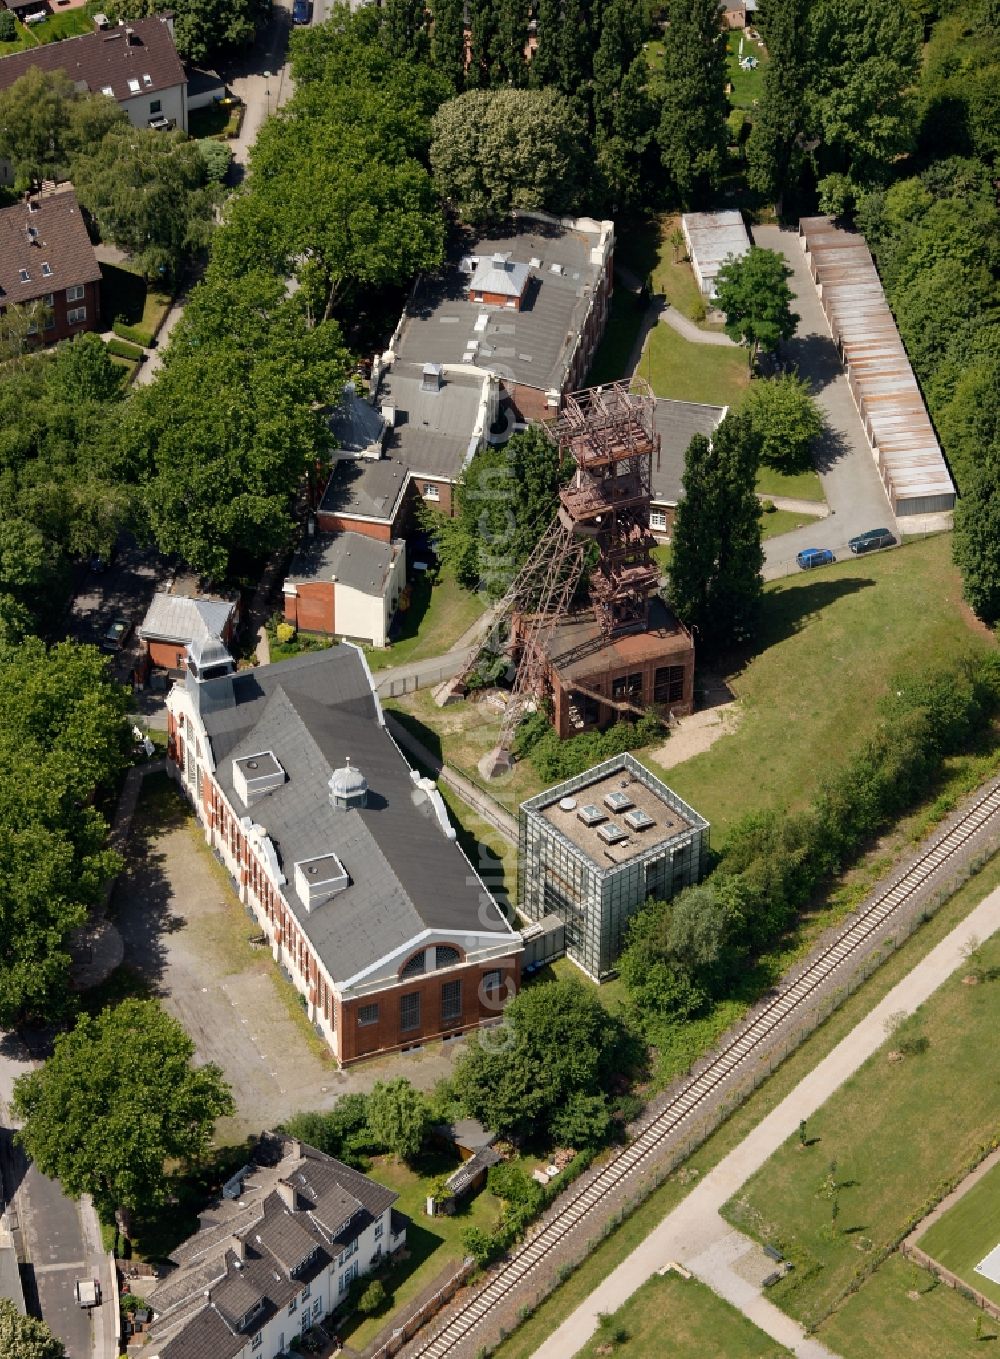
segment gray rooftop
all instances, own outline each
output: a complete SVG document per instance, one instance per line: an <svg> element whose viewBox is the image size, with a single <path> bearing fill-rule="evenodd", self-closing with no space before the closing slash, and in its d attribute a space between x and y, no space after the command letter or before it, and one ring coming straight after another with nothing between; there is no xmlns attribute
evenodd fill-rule
<svg viewBox="0 0 1000 1359"><path fill-rule="evenodd" d="M401 461L394 457L375 460L361 458L342 458L336 462L319 507L324 512L349 516L354 515L369 519L392 520L396 514L406 483L407 469Z"/></svg>
<svg viewBox="0 0 1000 1359"><path fill-rule="evenodd" d="M472 362L514 382L545 390L562 388L569 351L581 329L599 272L591 260L591 252L600 246L600 231L551 225L529 216L507 222L494 236L464 239L451 264L436 276L420 280L410 300L395 351L405 361L452 363ZM488 261L495 252L509 254L511 262L529 265L529 276L520 312L468 301L471 279L480 259Z"/></svg>
<svg viewBox="0 0 1000 1359"><path fill-rule="evenodd" d="M698 434L710 437L725 414L727 408L658 398L655 405L654 426L661 439L660 458L654 458L652 472L653 503L676 505L683 494L682 487L686 451L693 437Z"/></svg>
<svg viewBox="0 0 1000 1359"><path fill-rule="evenodd" d="M286 580L290 583L333 580L368 594L381 594L396 551L391 544L354 532L342 532L331 535L321 534L306 538L293 559Z"/></svg>
<svg viewBox="0 0 1000 1359"><path fill-rule="evenodd" d="M742 215L738 210L727 210L713 213L691 213L683 215L682 222L692 251L705 284L711 285L724 261L730 257L739 258L749 251L751 244Z"/></svg>
<svg viewBox="0 0 1000 1359"><path fill-rule="evenodd" d="M338 449L348 453L359 454L382 446L385 432L385 424L381 415L364 395L359 393L354 381L346 383L341 398L332 411L329 421L330 428L337 442Z"/></svg>
<svg viewBox="0 0 1000 1359"><path fill-rule="evenodd" d="M168 641L185 644L221 636L236 607L235 602L215 597L190 597L159 592L155 594L139 629L139 636L144 640Z"/></svg>
<svg viewBox="0 0 1000 1359"><path fill-rule="evenodd" d="M458 845L443 835L430 795L417 786L403 757L378 721L376 706L361 657L355 648L342 645L236 675L216 684L231 687L233 702L223 698L202 715L216 761L219 782L234 807L243 807L233 785L233 761L262 750L273 751L286 774L286 782L253 803L252 819L264 828L274 845L287 883L284 893L296 917L335 982L343 982L427 929L487 932L517 940L492 898L486 898ZM294 864L332 851L338 855L349 877L349 886L308 911L294 890ZM365 777L370 791L366 808L338 809L330 802L328 782L348 756Z"/></svg>
<svg viewBox="0 0 1000 1359"><path fill-rule="evenodd" d="M444 373L436 391L424 381L423 365L398 362L383 374L379 388L380 407L391 406L395 412L395 425L389 436L387 446L391 456L417 475L425 474L455 480L475 450L473 436L483 392L483 379L470 374Z"/></svg>

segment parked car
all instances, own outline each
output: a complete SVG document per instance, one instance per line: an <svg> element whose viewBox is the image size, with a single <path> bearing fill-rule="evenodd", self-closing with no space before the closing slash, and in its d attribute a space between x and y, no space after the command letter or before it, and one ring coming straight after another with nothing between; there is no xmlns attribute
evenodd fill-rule
<svg viewBox="0 0 1000 1359"><path fill-rule="evenodd" d="M853 554L860 554L894 545L897 541L890 531L882 528L867 531L851 539L848 545Z"/></svg>
<svg viewBox="0 0 1000 1359"><path fill-rule="evenodd" d="M102 1298L100 1280L92 1279L80 1279L74 1283L74 1292L77 1303L82 1308L89 1309L100 1305Z"/></svg>
<svg viewBox="0 0 1000 1359"><path fill-rule="evenodd" d="M797 555L796 560L799 567L804 570L810 569L834 563L836 559L834 553L829 549L810 548L801 550Z"/></svg>
<svg viewBox="0 0 1000 1359"><path fill-rule="evenodd" d="M312 0L294 0L292 12L292 22L296 25L306 25L310 23L312 18L313 10Z"/></svg>
<svg viewBox="0 0 1000 1359"><path fill-rule="evenodd" d="M132 622L120 616L114 619L103 635L101 644L103 649L107 651L119 651L125 646L132 631Z"/></svg>

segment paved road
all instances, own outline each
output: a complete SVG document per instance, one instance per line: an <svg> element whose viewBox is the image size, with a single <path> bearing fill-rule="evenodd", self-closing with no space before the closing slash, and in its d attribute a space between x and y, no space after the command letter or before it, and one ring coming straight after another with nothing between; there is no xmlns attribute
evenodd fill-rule
<svg viewBox="0 0 1000 1359"><path fill-rule="evenodd" d="M891 1015L913 1013L962 963L970 938L987 939L1000 928L1000 888L989 895L900 982L855 1027L734 1150L725 1157L535 1352L534 1359L571 1359L595 1331L600 1313L616 1311L646 1280L670 1261L679 1261L777 1341L805 1359L822 1359L831 1352L804 1334L800 1326L763 1297L760 1290L735 1267L757 1248L721 1218L720 1209L790 1136L885 1042L885 1024Z"/></svg>
<svg viewBox="0 0 1000 1359"><path fill-rule="evenodd" d="M784 357L797 367L801 376L809 381L829 427L818 451L818 469L831 513L825 521L783 535L765 544L765 578L772 579L795 571L795 554L804 547L830 547L838 557L848 555L847 540L869 528L886 527L898 536L898 529L878 474L836 349L796 234L773 226L758 226L752 231L756 245L782 253L793 273L789 282L796 299L794 306L800 317L797 333L785 346Z"/></svg>
<svg viewBox="0 0 1000 1359"><path fill-rule="evenodd" d="M21 1262L28 1264L23 1272L28 1309L38 1311L64 1345L69 1359L109 1359L114 1353L114 1321L109 1300L92 1315L76 1306L72 1286L79 1276L99 1277L105 1298L112 1297L109 1264L100 1247L100 1233L90 1201L78 1204L65 1197L57 1183L41 1175L14 1143L8 1109L15 1079L36 1065L13 1035L4 1035L0 1046L0 1165L13 1211L8 1210Z"/></svg>

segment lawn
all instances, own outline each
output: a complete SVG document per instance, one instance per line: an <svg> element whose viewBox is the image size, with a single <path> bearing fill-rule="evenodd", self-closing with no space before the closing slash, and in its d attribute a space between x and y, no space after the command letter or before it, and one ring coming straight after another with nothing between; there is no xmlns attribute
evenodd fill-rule
<svg viewBox="0 0 1000 1359"><path fill-rule="evenodd" d="M462 1232L472 1225L487 1231L496 1223L501 1203L486 1189L467 1200L454 1216L441 1215L430 1219L425 1212L425 1200L431 1183L439 1174L448 1174L459 1166L457 1157L443 1151L424 1153L413 1169L388 1157L376 1158L368 1172L373 1179L397 1192L400 1197L394 1207L410 1219L407 1234L407 1259L393 1267L382 1279L392 1302L376 1317L365 1319L359 1316L337 1328L341 1337L354 1353L363 1350L389 1321L392 1314L405 1306L444 1272L459 1265L466 1254L462 1242Z"/></svg>
<svg viewBox="0 0 1000 1359"><path fill-rule="evenodd" d="M123 337L149 347L170 306L170 295L147 285L141 274L127 264L117 265L102 263L102 286L104 318L107 324L120 320L129 333Z"/></svg>
<svg viewBox="0 0 1000 1359"><path fill-rule="evenodd" d="M51 14L44 20L32 26L33 35L43 44L85 34L92 32L94 27L92 18L86 9L73 9Z"/></svg>
<svg viewBox="0 0 1000 1359"><path fill-rule="evenodd" d="M826 500L820 479L817 473L812 470L795 474L785 474L767 466L761 466L758 473L756 488L760 494L770 497L784 497L814 501L822 503Z"/></svg>
<svg viewBox="0 0 1000 1359"><path fill-rule="evenodd" d="M713 846L720 847L733 820L750 810L771 807L801 808L815 796L822 773L832 770L854 750L877 719L876 703L896 674L953 660L963 652L989 645L980 632L971 630L962 609L960 580L951 560L951 538L943 534L876 557L846 560L823 571L821 580L798 576L769 584L765 590L756 654L727 681L743 708L739 729L721 738L711 749L669 770L666 781L712 822Z"/></svg>
<svg viewBox="0 0 1000 1359"><path fill-rule="evenodd" d="M685 339L663 321L650 332L637 372L648 378L657 396L692 402L731 406L738 404L749 382L746 351L741 348L698 344Z"/></svg>
<svg viewBox="0 0 1000 1359"><path fill-rule="evenodd" d="M893 1245L915 1212L932 1203L965 1172L979 1151L995 1135L1000 1115L1000 1083L983 1077L984 1059L994 1050L1000 1011L1000 986L993 982L967 987L959 974L950 978L808 1121L806 1146L791 1138L741 1189L725 1210L728 1219L760 1240L778 1245L795 1264L794 1272L769 1291L772 1298L806 1325L822 1319L847 1293L878 1250ZM920 1036L929 1042L926 1051L894 1059L907 1040ZM1000 964L1000 938L982 944L987 967Z"/></svg>
<svg viewBox="0 0 1000 1359"><path fill-rule="evenodd" d="M622 223L616 238L617 258L641 281L650 280L653 293L665 298L666 302L694 322L703 323L705 316L705 302L697 283L683 243L675 247L670 237L680 229L680 215L666 214L633 223ZM721 325L714 324L703 327L708 330L721 330Z"/></svg>
<svg viewBox="0 0 1000 1359"><path fill-rule="evenodd" d="M885 1359L888 1352L911 1359L966 1359L975 1354L983 1355L982 1341L996 1338L999 1326L956 1292L938 1283L929 1273L918 1269L899 1255L894 1255L822 1326L819 1338L845 1359ZM977 1338L977 1317L983 1321L982 1339Z"/></svg>
<svg viewBox="0 0 1000 1359"><path fill-rule="evenodd" d="M968 1284L996 1303L1000 1304L1000 1285L975 1272L975 1268L1000 1242L1000 1164L989 1172L965 1194L919 1241L921 1248Z"/></svg>
<svg viewBox="0 0 1000 1359"><path fill-rule="evenodd" d="M728 96L731 107L750 110L757 104L762 94L764 69L767 59L764 48L747 35L738 31L730 31L727 35L727 72L731 90ZM744 71L739 64L741 41L743 57L757 57L759 65L751 71Z"/></svg>
<svg viewBox="0 0 1000 1359"><path fill-rule="evenodd" d="M629 361L639 335L646 309L646 305L638 295L623 287L619 287L613 295L611 307L604 335L594 357L588 380L589 385L609 383L628 375Z"/></svg>
<svg viewBox="0 0 1000 1359"><path fill-rule="evenodd" d="M370 668L374 671L443 654L453 647L460 637L484 613L486 605L483 597L460 586L450 571L443 569L433 587L424 573L418 573L411 587L411 601L408 609L400 616L398 633L388 649L365 648L365 652Z"/></svg>
<svg viewBox="0 0 1000 1359"><path fill-rule="evenodd" d="M483 820L447 785L440 783L438 788L448 807L456 828L458 842L486 887L504 908L510 910L516 894L517 884L517 850L492 826Z"/></svg>
<svg viewBox="0 0 1000 1359"><path fill-rule="evenodd" d="M767 540L792 531L815 521L817 517L802 513L776 509L761 515L762 540Z"/></svg>
<svg viewBox="0 0 1000 1359"><path fill-rule="evenodd" d="M831 1015L732 1116L607 1238L598 1244L581 1265L494 1354L494 1359L530 1359L542 1343L609 1274L640 1244L671 1209L684 1198L689 1189L726 1155L837 1045L863 1016L993 889L1000 885L1000 857L993 859L958 892ZM858 1359L885 1359L884 1333L877 1322L878 1308L870 1310L869 1339L880 1347L858 1352ZM832 1327L846 1310L862 1304L869 1289L879 1283L892 1260L828 1323ZM916 1359L937 1359L930 1349ZM845 1347L837 1351L848 1359L855 1359ZM951 1359L950 1351L942 1351L942 1359ZM823 1335L834 1345L833 1332ZM970 1316L974 1309L962 1302Z"/></svg>
<svg viewBox="0 0 1000 1359"><path fill-rule="evenodd" d="M18 52L31 49L39 45L39 41L32 32L30 27L16 20L16 35L13 40L5 41L0 41L0 58L8 56Z"/></svg>
<svg viewBox="0 0 1000 1359"><path fill-rule="evenodd" d="M775 1342L732 1306L695 1279L685 1280L674 1274L650 1279L632 1297L578 1353L578 1359L594 1359L609 1352L605 1346L621 1327L628 1338L613 1344L613 1353L632 1359L660 1359L667 1354L672 1359L704 1359L713 1354L729 1359L778 1359L792 1353Z"/></svg>

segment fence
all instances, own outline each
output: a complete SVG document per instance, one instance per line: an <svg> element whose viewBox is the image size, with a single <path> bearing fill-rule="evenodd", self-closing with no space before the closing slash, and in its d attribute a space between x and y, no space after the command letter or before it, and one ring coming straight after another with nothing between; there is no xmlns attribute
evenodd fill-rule
<svg viewBox="0 0 1000 1359"><path fill-rule="evenodd" d="M957 1292L967 1300L972 1302L995 1320L1000 1321L1000 1308L956 1275L935 1260L916 1245L904 1243L900 1248L903 1255L929 1271L940 1281Z"/></svg>
<svg viewBox="0 0 1000 1359"><path fill-rule="evenodd" d="M401 1326L394 1329L390 1338L370 1354L366 1359L384 1359L397 1354L406 1343L443 1307L452 1299L458 1290L475 1271L476 1265L473 1259L467 1258L440 1289L413 1310Z"/></svg>
<svg viewBox="0 0 1000 1359"><path fill-rule="evenodd" d="M467 660L467 654L463 653L451 659L443 658L440 664L427 672L422 668L413 672L394 675L391 670L375 673L373 677L375 688L380 698L385 699L398 698L426 687L434 687L445 680L454 678L460 671Z"/></svg>

